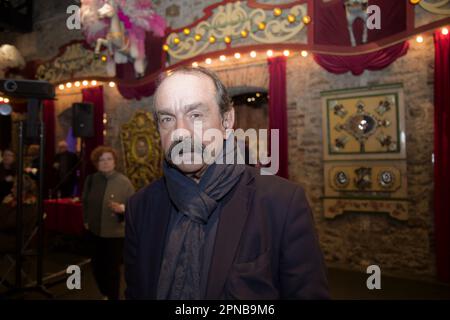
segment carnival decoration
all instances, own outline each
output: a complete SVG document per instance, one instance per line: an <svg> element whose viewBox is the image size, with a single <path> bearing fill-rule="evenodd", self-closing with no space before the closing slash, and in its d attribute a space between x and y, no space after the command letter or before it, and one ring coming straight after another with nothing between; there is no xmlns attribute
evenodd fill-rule
<svg viewBox="0 0 450 320"><path fill-rule="evenodd" d="M348 31L350 36L352 46L356 46L356 42L355 37L353 30L353 25L355 20L359 18L363 20L364 24L363 25L363 29L362 42L365 43L367 42L367 25L368 13L367 15L368 0L344 0L347 22Z"/></svg>
<svg viewBox="0 0 450 320"><path fill-rule="evenodd" d="M135 188L139 189L158 179L162 176L162 167L163 153L158 142L159 140L156 125L151 114L149 112L138 110L130 121L122 125L120 136L121 138L125 163L125 171Z"/></svg>
<svg viewBox="0 0 450 320"><path fill-rule="evenodd" d="M13 68L20 68L25 66L25 62L24 59L20 53L17 49L17 48L11 45L6 44L1 46L0 47L0 77L3 77L6 70L6 69Z"/></svg>
<svg viewBox="0 0 450 320"><path fill-rule="evenodd" d="M40 80L47 81L54 83L60 83L75 78L89 78L106 77L105 62L95 58L94 52L85 43L79 42L75 42L69 44L62 48L60 48L60 54L53 59L39 65L36 70L35 77Z"/></svg>
<svg viewBox="0 0 450 320"><path fill-rule="evenodd" d="M387 84L370 87L354 88L321 92L322 102L324 149L324 178L325 184L323 201L324 207L324 216L329 219L350 212L384 212L393 218L400 220L408 220L408 200L405 125L405 110L402 84Z"/></svg>
<svg viewBox="0 0 450 320"><path fill-rule="evenodd" d="M411 0L412 3L417 2L420 6L421 7L428 12L439 15L450 15L450 0L445 0L435 1L425 0L419 1L415 0Z"/></svg>
<svg viewBox="0 0 450 320"><path fill-rule="evenodd" d="M134 65L135 74L137 78L144 76L147 63L145 52L145 44L146 32L152 32L159 37L163 37L166 26L165 20L154 11L151 1L147 0L82 0L80 13L83 31L86 37L87 42L91 44L95 44L95 54L100 55L103 47L107 47L107 72L109 76L115 76L116 72L116 64L121 64L132 62Z"/></svg>
<svg viewBox="0 0 450 320"><path fill-rule="evenodd" d="M247 43L247 39L255 44L270 44L293 41L298 41L302 32L306 35L306 27L311 21L311 17L307 15L307 3L297 4L283 11L279 7L272 10L259 8L251 8L247 2L235 1L237 2L226 2L222 5L217 6L208 19L200 21L192 28L183 28L182 32L177 32L173 30L168 35L163 48L169 55L169 56L177 61L191 58L224 45L231 46L240 42Z"/></svg>

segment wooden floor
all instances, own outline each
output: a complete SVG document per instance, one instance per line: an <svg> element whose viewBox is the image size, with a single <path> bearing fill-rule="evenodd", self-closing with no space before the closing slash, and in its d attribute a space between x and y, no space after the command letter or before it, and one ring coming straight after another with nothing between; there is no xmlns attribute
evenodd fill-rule
<svg viewBox="0 0 450 320"><path fill-rule="evenodd" d="M366 284L368 274L331 268L328 271L328 275L331 297L338 300L383 299L391 300L430 299L440 299L450 300L450 286L435 282L404 279L393 277L381 276L381 290L368 290ZM55 284L49 288L55 299L72 300L80 299L89 300L98 300L103 299L97 288L91 271L91 267L88 258L78 253L67 253L72 250L68 250L59 248L58 250L50 250L46 255L44 267L45 272L46 284L57 282L56 280L60 280L59 284ZM81 290L68 290L65 281L66 277L65 270L69 264L81 264L81 269L82 273ZM24 294L9 296L6 298L33 299L47 299L42 294L35 292L28 292ZM26 271L31 274L35 268L30 263L26 265ZM0 299L4 297L5 288L0 286ZM9 275L12 282L14 278L14 271ZM0 276L4 270L4 265L0 270ZM123 293L124 283L122 278L122 291Z"/></svg>

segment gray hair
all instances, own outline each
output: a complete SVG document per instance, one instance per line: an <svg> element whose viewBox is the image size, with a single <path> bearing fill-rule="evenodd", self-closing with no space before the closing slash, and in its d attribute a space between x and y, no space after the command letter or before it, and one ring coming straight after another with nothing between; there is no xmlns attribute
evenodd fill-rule
<svg viewBox="0 0 450 320"><path fill-rule="evenodd" d="M169 77L176 73L191 74L202 74L211 79L214 85L215 89L215 93L216 101L219 107L221 117L227 112L231 110L232 106L232 101L225 86L219 78L216 73L208 69L203 67L182 66L168 72L164 72L159 75L154 96L155 97L158 90L164 80ZM155 106L155 99L151 109L156 123L158 123L158 117L156 113Z"/></svg>

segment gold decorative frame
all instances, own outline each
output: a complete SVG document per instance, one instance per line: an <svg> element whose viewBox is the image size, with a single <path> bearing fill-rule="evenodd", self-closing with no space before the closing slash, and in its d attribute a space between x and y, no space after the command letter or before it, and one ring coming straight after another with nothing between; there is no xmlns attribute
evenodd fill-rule
<svg viewBox="0 0 450 320"><path fill-rule="evenodd" d="M322 92L322 98L324 177L325 184L323 201L325 218L332 218L347 213L385 213L398 220L408 220L408 212L407 172L403 89L401 84L391 84L387 85Z"/></svg>
<svg viewBox="0 0 450 320"><path fill-rule="evenodd" d="M255 9L243 6L241 2L237 1L232 3L227 3L216 8L212 17L197 24L192 30L187 28L182 32L177 33L173 32L169 34L166 40L165 49L171 57L179 60L188 59L204 52L211 46L218 44L231 44L233 39L249 37L257 43L267 44L284 42L294 38L304 29L306 25L304 21L308 22L310 18L307 14L307 3L296 5L284 11L288 14L288 18L273 13L273 10L264 10L260 8Z"/></svg>
<svg viewBox="0 0 450 320"><path fill-rule="evenodd" d="M122 125L121 132L122 147L125 160L125 170L127 175L137 190L141 188L162 176L162 165L163 154L161 150L157 129L153 119L150 113L139 109L128 123Z"/></svg>
<svg viewBox="0 0 450 320"><path fill-rule="evenodd" d="M450 0L443 0L436 2L430 2L426 0L422 0L418 3L423 9L431 13L441 15L450 15L450 8L449 3L450 5Z"/></svg>
<svg viewBox="0 0 450 320"><path fill-rule="evenodd" d="M377 160L373 161L327 161L324 163L325 185L325 195L332 196L360 197L365 193L371 196L381 198L393 198L405 200L407 196L407 177L406 162L402 160ZM362 168L370 169L369 180L370 184L364 188L358 185L358 179L362 178L358 174L358 170ZM390 184L383 183L382 174L387 172L390 173L392 177ZM345 176L348 183L337 183L337 176L342 172Z"/></svg>
<svg viewBox="0 0 450 320"><path fill-rule="evenodd" d="M95 57L94 51L93 51L80 42L67 45L61 55L50 61L39 65L36 71L36 79L43 80L55 83L76 77L90 77L102 75L106 76L106 67L105 63Z"/></svg>
<svg viewBox="0 0 450 320"><path fill-rule="evenodd" d="M401 84L393 84L379 86L355 88L322 92L322 111L323 119L322 123L324 144L324 160L380 159L404 159L406 155L405 141L404 104L403 88ZM359 121L364 125L370 123L373 128L366 131L355 130L354 128L359 126ZM389 105L384 110L383 103Z"/></svg>

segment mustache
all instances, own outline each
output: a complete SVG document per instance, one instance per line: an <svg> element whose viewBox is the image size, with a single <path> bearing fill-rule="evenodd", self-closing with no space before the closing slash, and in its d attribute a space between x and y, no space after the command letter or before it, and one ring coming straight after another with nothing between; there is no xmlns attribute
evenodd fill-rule
<svg viewBox="0 0 450 320"><path fill-rule="evenodd" d="M206 147L206 145L202 143L200 144L194 144L194 140L190 137L185 137L187 138L174 140L171 144L166 154L166 159L170 161L171 162L172 161L173 149L177 146L180 150L178 156L182 155L184 151L187 151L192 153L196 153L203 154L204 151Z"/></svg>

